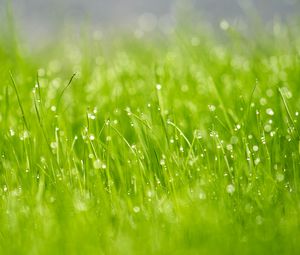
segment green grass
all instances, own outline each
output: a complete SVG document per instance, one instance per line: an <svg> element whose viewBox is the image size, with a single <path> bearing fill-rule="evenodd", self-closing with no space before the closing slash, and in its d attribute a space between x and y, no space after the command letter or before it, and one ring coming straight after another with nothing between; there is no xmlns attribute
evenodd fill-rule
<svg viewBox="0 0 300 255"><path fill-rule="evenodd" d="M300 32L279 23L274 31L262 31L250 36L238 32L232 27L228 30L211 33L196 29L179 28L167 38L158 33L149 38L137 39L130 35L120 34L109 39L95 40L87 33L82 37L57 41L42 50L35 49L27 50L14 33L7 33L0 41L0 254L299 254L300 250L300 172L299 116L300 108L299 90L300 80Z"/></svg>

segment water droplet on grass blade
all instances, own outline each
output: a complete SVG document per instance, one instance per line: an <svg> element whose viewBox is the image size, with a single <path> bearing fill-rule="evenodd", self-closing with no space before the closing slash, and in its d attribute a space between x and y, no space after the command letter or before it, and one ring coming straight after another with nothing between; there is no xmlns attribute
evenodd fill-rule
<svg viewBox="0 0 300 255"><path fill-rule="evenodd" d="M256 158L254 161L254 164L257 165L260 163L260 158Z"/></svg>
<svg viewBox="0 0 300 255"><path fill-rule="evenodd" d="M267 99L263 97L264 98L259 99L261 100L259 101L262 106L266 105L267 103Z"/></svg>
<svg viewBox="0 0 300 255"><path fill-rule="evenodd" d="M267 123L264 127L264 131L268 133L272 130L272 126L268 124Z"/></svg>
<svg viewBox="0 0 300 255"><path fill-rule="evenodd" d="M96 118L95 114L93 113L88 113L88 119L95 120Z"/></svg>
<svg viewBox="0 0 300 255"><path fill-rule="evenodd" d="M232 194L235 192L235 188L233 184L229 184L228 186L227 184L226 191L227 193Z"/></svg>
<svg viewBox="0 0 300 255"><path fill-rule="evenodd" d="M160 161L160 165L163 166L165 166L165 159L161 159Z"/></svg>
<svg viewBox="0 0 300 255"><path fill-rule="evenodd" d="M135 213L139 213L140 211L140 207L136 206L134 208L133 206L133 210Z"/></svg>
<svg viewBox="0 0 300 255"><path fill-rule="evenodd" d="M26 130L24 131L20 134L20 140L24 140L28 138L29 138L30 134L29 131Z"/></svg>
<svg viewBox="0 0 300 255"><path fill-rule="evenodd" d="M216 110L216 106L214 105L208 105L209 111L214 112Z"/></svg>
<svg viewBox="0 0 300 255"><path fill-rule="evenodd" d="M56 149L58 146L57 142L51 142L50 146L52 149Z"/></svg>
<svg viewBox="0 0 300 255"><path fill-rule="evenodd" d="M267 114L271 116L275 115L274 114L274 112L271 108L267 108L266 111Z"/></svg>
<svg viewBox="0 0 300 255"><path fill-rule="evenodd" d="M199 130L195 130L194 133L194 137L197 139L202 139L203 137L203 135L201 131Z"/></svg>
<svg viewBox="0 0 300 255"><path fill-rule="evenodd" d="M280 90L283 96L288 99L292 98L293 95L292 94L290 90L286 87L282 87L281 89L280 87Z"/></svg>
<svg viewBox="0 0 300 255"><path fill-rule="evenodd" d="M284 179L284 175L281 173L277 173L276 175L276 179L278 182L282 182Z"/></svg>
<svg viewBox="0 0 300 255"><path fill-rule="evenodd" d="M15 131L12 129L9 130L10 136L14 136L15 135Z"/></svg>
<svg viewBox="0 0 300 255"><path fill-rule="evenodd" d="M228 144L226 147L226 148L228 151L232 151L233 149L233 148L232 144Z"/></svg>
<svg viewBox="0 0 300 255"><path fill-rule="evenodd" d="M100 159L96 159L93 163L93 167L96 169L101 169L102 167L102 163Z"/></svg>
<svg viewBox="0 0 300 255"><path fill-rule="evenodd" d="M156 86L156 90L160 91L162 87L161 84L157 84Z"/></svg>
<svg viewBox="0 0 300 255"><path fill-rule="evenodd" d="M218 138L219 136L217 131L211 131L210 133L210 137Z"/></svg>

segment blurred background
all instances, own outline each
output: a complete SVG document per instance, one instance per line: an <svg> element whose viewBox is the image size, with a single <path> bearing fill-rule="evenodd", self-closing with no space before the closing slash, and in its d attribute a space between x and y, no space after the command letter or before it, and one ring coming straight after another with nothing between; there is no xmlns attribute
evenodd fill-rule
<svg viewBox="0 0 300 255"><path fill-rule="evenodd" d="M45 41L58 34L61 30L67 26L78 27L88 24L94 29L99 31L112 30L118 28L125 28L133 31L136 36L143 36L143 33L159 29L166 33L172 29L176 22L177 18L181 11L187 13L192 11L197 14L199 19L194 19L194 22L205 22L213 27L223 26L226 29L227 22L236 23L243 21L245 24L250 17L256 20L258 16L266 25L276 19L282 21L286 21L300 13L300 5L298 0L183 0L179 1L173 0L87 0L89 1L78 0L0 0L1 15L0 22L6 22L5 14L8 6L12 9L16 25L21 32L22 36L33 42Z"/></svg>

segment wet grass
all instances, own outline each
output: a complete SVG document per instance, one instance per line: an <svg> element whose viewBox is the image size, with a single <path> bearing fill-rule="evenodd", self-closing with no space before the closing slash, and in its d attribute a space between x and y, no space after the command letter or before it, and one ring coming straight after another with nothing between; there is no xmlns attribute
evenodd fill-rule
<svg viewBox="0 0 300 255"><path fill-rule="evenodd" d="M177 30L171 35L141 39L120 36L109 40L86 36L53 44L43 50L26 50L15 37L8 35L0 42L0 155L0 254L298 254L300 250L299 196L300 174L299 128L300 36L297 30L277 24L273 32L267 31L250 37L242 35L223 22L219 38L202 31Z"/></svg>

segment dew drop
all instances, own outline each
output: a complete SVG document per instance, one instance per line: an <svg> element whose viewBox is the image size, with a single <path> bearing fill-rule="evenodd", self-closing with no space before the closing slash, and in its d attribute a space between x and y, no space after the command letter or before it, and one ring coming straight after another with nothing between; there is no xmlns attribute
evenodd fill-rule
<svg viewBox="0 0 300 255"><path fill-rule="evenodd" d="M199 194L199 199L201 200L205 200L206 198L206 193L203 191L202 190Z"/></svg>
<svg viewBox="0 0 300 255"><path fill-rule="evenodd" d="M160 91L162 87L161 84L157 84L156 86L156 90Z"/></svg>
<svg viewBox="0 0 300 255"><path fill-rule="evenodd" d="M264 98L259 99L261 100L259 101L262 106L266 105L267 103L267 99L263 97Z"/></svg>
<svg viewBox="0 0 300 255"><path fill-rule="evenodd" d="M274 114L274 112L271 108L267 108L266 111L267 114L271 116L275 115Z"/></svg>
<svg viewBox="0 0 300 255"><path fill-rule="evenodd" d="M135 213L139 213L140 211L140 207L139 206L135 206L134 208L133 206L133 210Z"/></svg>
<svg viewBox="0 0 300 255"><path fill-rule="evenodd" d="M94 168L96 169L100 169L102 166L102 162L98 159L96 159L93 163Z"/></svg>
<svg viewBox="0 0 300 255"><path fill-rule="evenodd" d="M267 124L264 126L264 131L268 133L272 130L272 129L271 125Z"/></svg>
<svg viewBox="0 0 300 255"><path fill-rule="evenodd" d="M214 105L208 105L209 111L214 112L216 110L216 106Z"/></svg>
<svg viewBox="0 0 300 255"><path fill-rule="evenodd" d="M50 147L53 149L57 149L58 145L57 142L51 142Z"/></svg>
<svg viewBox="0 0 300 255"><path fill-rule="evenodd" d="M232 144L228 144L226 147L226 148L228 151L232 151L233 149L233 148Z"/></svg>
<svg viewBox="0 0 300 255"><path fill-rule="evenodd" d="M254 162L255 165L258 165L260 162L260 158L256 158Z"/></svg>
<svg viewBox="0 0 300 255"><path fill-rule="evenodd" d="M278 182L282 182L284 179L284 175L281 173L277 173L276 175L276 179Z"/></svg>
<svg viewBox="0 0 300 255"><path fill-rule="evenodd" d="M228 186L227 184L226 191L227 193L232 194L235 192L235 188L233 184L229 184Z"/></svg>
<svg viewBox="0 0 300 255"><path fill-rule="evenodd" d="M165 160L163 159L160 160L160 165L163 166L165 165Z"/></svg>
<svg viewBox="0 0 300 255"><path fill-rule="evenodd" d="M202 132L199 130L195 130L194 133L194 137L197 139L202 139L203 137Z"/></svg>
<svg viewBox="0 0 300 255"><path fill-rule="evenodd" d="M14 136L15 135L15 131L12 129L9 130L10 136Z"/></svg>

